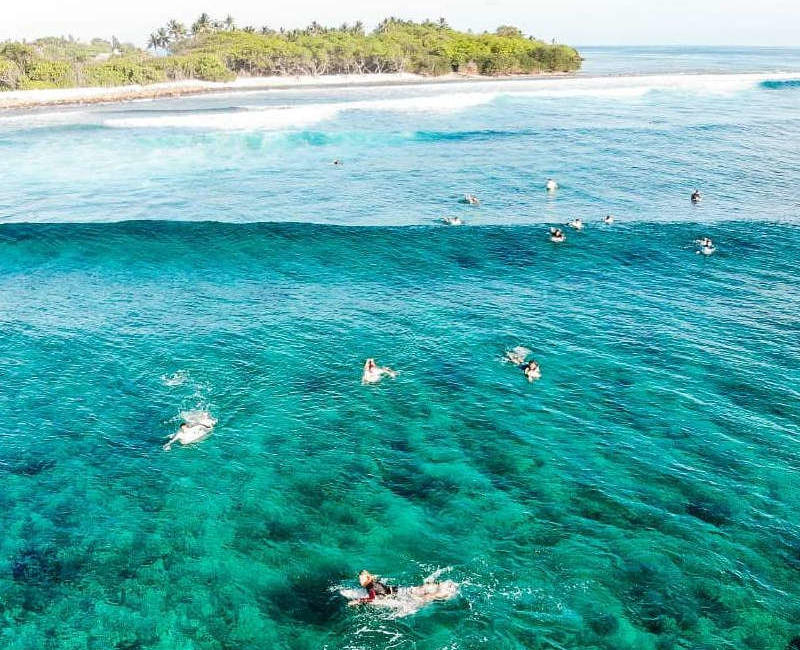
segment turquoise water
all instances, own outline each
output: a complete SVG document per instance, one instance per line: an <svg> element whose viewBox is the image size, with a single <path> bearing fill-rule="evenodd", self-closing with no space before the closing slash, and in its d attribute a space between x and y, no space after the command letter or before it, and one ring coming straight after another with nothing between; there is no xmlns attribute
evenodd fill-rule
<svg viewBox="0 0 800 650"><path fill-rule="evenodd" d="M285 91L0 115L0 323L0 531L0 646L7 648L390 648L783 649L800 633L800 480L800 369L799 85L777 71L698 77L679 75L383 89ZM458 597L408 616L346 607L336 590L352 586L361 567L383 575L396 585L414 585L438 568L461 585ZM161 450L185 410L207 408L219 421L212 435L198 445ZM516 344L530 347L543 377L531 385L500 356ZM362 387L360 367L368 355L399 370L397 379ZM559 246L548 241L546 224L563 222L581 215L588 226ZM719 250L709 258L696 254L693 239L712 236ZM443 214L460 214L468 225L450 229L435 223ZM464 191L482 198L479 209L456 202ZM541 190L548 175L562 184L554 197ZM704 202L692 207L687 196L698 185ZM618 218L611 227L598 222L608 211Z"/></svg>

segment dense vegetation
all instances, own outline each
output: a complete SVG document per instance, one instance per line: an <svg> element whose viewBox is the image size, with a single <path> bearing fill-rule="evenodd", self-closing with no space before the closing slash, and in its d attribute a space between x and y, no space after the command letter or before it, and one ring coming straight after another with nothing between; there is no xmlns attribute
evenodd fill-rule
<svg viewBox="0 0 800 650"><path fill-rule="evenodd" d="M174 19L151 35L148 48L152 54L115 40L94 39L89 44L65 38L46 38L28 43L10 42L0 43L0 89L17 89L138 84L185 79L221 81L249 75L316 75L348 73L410 72L428 75L438 75L453 72L493 75L529 74L550 71L570 71L579 68L581 60L576 50L568 46L546 43L524 35L517 27L501 26L493 33L473 34L454 30L443 20L418 23L391 18L384 20L369 34L360 22L331 29L315 23L301 30L237 27L231 17L219 22L203 14L188 28Z"/></svg>

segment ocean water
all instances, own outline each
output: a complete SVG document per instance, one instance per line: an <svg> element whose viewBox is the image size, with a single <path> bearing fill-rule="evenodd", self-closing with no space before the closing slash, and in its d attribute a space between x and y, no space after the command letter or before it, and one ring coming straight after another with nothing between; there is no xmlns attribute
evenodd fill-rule
<svg viewBox="0 0 800 650"><path fill-rule="evenodd" d="M737 50L720 72L727 50L652 50L653 68L632 69L630 50L588 49L585 75L563 80L437 84L409 88L333 89L232 93L198 98L0 114L0 647L12 649L445 648L784 650L800 632L800 278L800 67L798 50ZM354 587L363 567L398 585L415 585L435 571L460 584L458 597L407 614L347 606L337 590ZM219 423L199 445L161 450L187 410L207 409ZM530 348L544 376L530 384L501 355L518 344ZM400 372L374 386L360 385L361 364L368 355ZM549 242L546 228L579 215L587 226L559 246ZM699 256L694 239L708 235L718 245L715 255ZM477 209L457 202L466 191L482 198ZM467 225L445 228L438 219L459 214ZM562 185L553 196L542 189L549 175ZM695 186L705 197L696 207L688 199Z"/></svg>

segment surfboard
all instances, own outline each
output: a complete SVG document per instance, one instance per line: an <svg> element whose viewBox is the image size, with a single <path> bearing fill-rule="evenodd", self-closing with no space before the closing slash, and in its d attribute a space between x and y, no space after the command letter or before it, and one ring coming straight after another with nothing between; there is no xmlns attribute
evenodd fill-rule
<svg viewBox="0 0 800 650"><path fill-rule="evenodd" d="M458 584L450 580L439 582L434 582L412 587L401 587L393 594L389 596L380 596L364 604L377 607L388 608L402 611L407 614L412 613L429 603L438 600L449 600L458 594ZM339 594L349 601L366 598L368 595L366 590L362 588L348 589L340 589Z"/></svg>

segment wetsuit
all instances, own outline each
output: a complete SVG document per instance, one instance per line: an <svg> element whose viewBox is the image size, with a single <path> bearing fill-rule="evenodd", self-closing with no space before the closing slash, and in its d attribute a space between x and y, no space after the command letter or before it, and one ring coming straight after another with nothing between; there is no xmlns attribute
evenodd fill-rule
<svg viewBox="0 0 800 650"><path fill-rule="evenodd" d="M392 586L388 586L377 580L374 580L363 587L367 590L368 596L362 599L362 602L369 602L374 600L377 596L379 597L391 595L396 593L397 588Z"/></svg>

